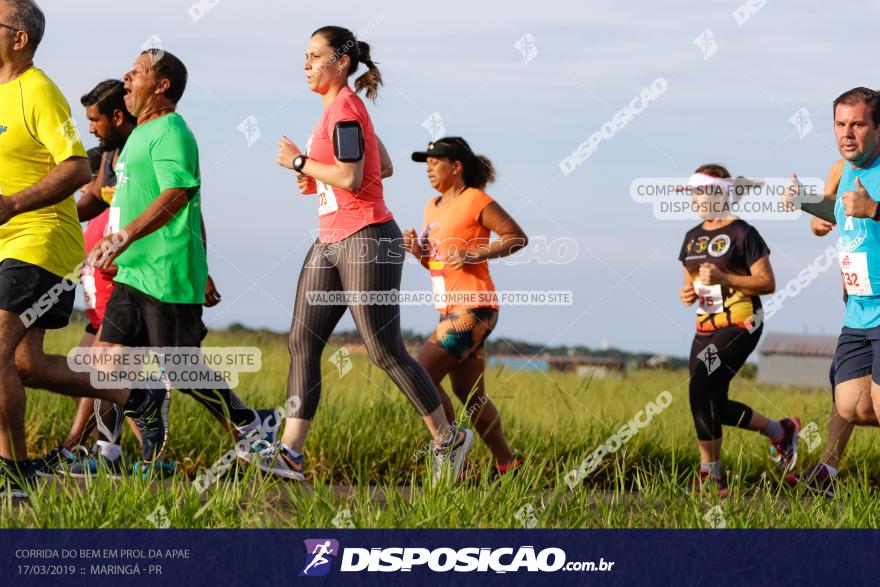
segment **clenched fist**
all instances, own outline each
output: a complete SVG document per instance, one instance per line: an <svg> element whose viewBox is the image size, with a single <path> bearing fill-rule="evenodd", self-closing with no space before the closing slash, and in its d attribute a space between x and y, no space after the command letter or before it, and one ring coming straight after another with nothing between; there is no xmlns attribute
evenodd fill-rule
<svg viewBox="0 0 880 587"><path fill-rule="evenodd" d="M698 297L696 293L692 283L690 283L682 287L679 292L679 296L681 300L686 306L690 306L696 301Z"/></svg>

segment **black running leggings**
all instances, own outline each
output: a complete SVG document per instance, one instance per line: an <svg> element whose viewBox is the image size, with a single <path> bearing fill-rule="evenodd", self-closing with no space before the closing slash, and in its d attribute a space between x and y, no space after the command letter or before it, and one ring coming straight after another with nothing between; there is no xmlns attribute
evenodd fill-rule
<svg viewBox="0 0 880 587"><path fill-rule="evenodd" d="M371 360L388 374L422 416L428 415L440 406L440 399L432 380L422 366L406 351L401 334L399 305L380 300L380 304L366 303L327 305L311 304L307 297L309 292L387 292L399 290L405 253L401 232L394 219L383 223L370 225L341 241L329 244L316 241L307 255L299 277L289 340L291 360L288 382L288 398L297 397L301 400L291 416L311 421L319 404L321 388L321 356L327 340L347 308L351 310L357 328L363 338Z"/></svg>
<svg viewBox="0 0 880 587"><path fill-rule="evenodd" d="M722 425L745 428L751 420L753 412L752 408L728 398L729 385L736 374L756 347L762 331L762 327L750 334L749 331L735 326L728 326L709 334L698 334L694 337L690 357L690 376L689 395L691 411L699 440L708 441L722 438Z"/></svg>

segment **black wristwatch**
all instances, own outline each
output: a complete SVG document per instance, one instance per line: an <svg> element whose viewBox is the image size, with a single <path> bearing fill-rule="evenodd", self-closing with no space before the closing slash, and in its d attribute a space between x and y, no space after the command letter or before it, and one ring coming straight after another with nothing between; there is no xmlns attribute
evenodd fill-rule
<svg viewBox="0 0 880 587"><path fill-rule="evenodd" d="M875 221L880 221L880 202L877 202L876 208L874 213L871 218Z"/></svg>
<svg viewBox="0 0 880 587"><path fill-rule="evenodd" d="M301 172L308 158L308 157L302 154L294 158L292 166L293 170L298 173L302 173Z"/></svg>

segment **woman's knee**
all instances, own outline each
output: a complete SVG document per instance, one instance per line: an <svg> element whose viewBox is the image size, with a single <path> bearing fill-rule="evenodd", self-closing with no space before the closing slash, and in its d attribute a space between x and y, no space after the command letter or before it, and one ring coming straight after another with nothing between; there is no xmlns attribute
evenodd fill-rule
<svg viewBox="0 0 880 587"><path fill-rule="evenodd" d="M382 344L378 342L367 343L368 354L372 362L379 368L386 372L400 366L406 362L406 360L411 358L402 343L400 345L388 344Z"/></svg>
<svg viewBox="0 0 880 587"><path fill-rule="evenodd" d="M324 342L303 326L295 326L290 330L288 338L288 349L290 354L294 357L299 357L308 356L309 353L315 353L320 354L324 347Z"/></svg>

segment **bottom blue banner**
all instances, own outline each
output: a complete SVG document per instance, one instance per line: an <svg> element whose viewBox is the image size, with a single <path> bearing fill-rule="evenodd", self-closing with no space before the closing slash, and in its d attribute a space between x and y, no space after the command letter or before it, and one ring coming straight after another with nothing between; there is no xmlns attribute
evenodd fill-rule
<svg viewBox="0 0 880 587"><path fill-rule="evenodd" d="M328 529L288 530L166 530L0 530L0 574L8 585L71 585L138 584L207 585L372 584L408 584L429 581L434 584L526 585L571 585L812 584L823 583L876 584L877 556L880 552L880 532L847 530L349 530Z"/></svg>

